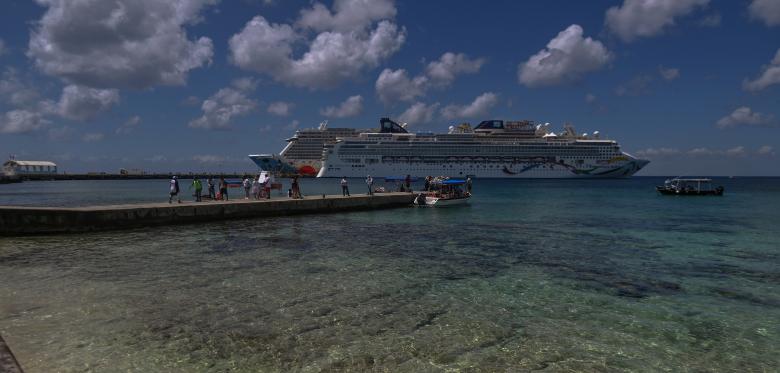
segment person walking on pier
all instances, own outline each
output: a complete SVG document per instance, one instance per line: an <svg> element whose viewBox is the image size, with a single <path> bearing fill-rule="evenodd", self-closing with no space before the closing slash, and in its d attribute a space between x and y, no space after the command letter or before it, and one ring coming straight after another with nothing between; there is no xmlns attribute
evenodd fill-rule
<svg viewBox="0 0 780 373"><path fill-rule="evenodd" d="M292 187L292 198L295 199L301 199L302 197L299 184L298 177L296 174L295 176L293 176L291 185Z"/></svg>
<svg viewBox="0 0 780 373"><path fill-rule="evenodd" d="M368 194L369 196L373 196L374 192L373 191L373 179L369 174L366 179L366 183L368 187Z"/></svg>
<svg viewBox="0 0 780 373"><path fill-rule="evenodd" d="M350 196L349 190L348 187L348 182L346 178L347 177L343 177L340 182L341 187L343 196Z"/></svg>
<svg viewBox="0 0 780 373"><path fill-rule="evenodd" d="M260 198L261 188L262 188L260 182L260 175L256 176L252 179L251 193L254 199L257 200Z"/></svg>
<svg viewBox="0 0 780 373"><path fill-rule="evenodd" d="M467 176L466 183L466 184L467 191L470 195L472 191L472 180L470 176Z"/></svg>
<svg viewBox="0 0 780 373"><path fill-rule="evenodd" d="M210 175L207 179L207 184L209 196L210 199L215 200L216 198L215 191L215 187L213 179Z"/></svg>
<svg viewBox="0 0 780 373"><path fill-rule="evenodd" d="M266 185L268 181L268 178L266 174L261 172L258 176L258 181L259 189L257 195L257 199L261 199L265 198L265 191Z"/></svg>
<svg viewBox="0 0 780 373"><path fill-rule="evenodd" d="M248 176L245 175L245 176L242 182L242 185L245 191L245 199L249 199L250 193L251 184Z"/></svg>
<svg viewBox="0 0 780 373"><path fill-rule="evenodd" d="M275 179L273 175L273 173L269 172L266 176L265 185L264 183L263 187L264 192L266 200L271 198L271 190L275 181Z"/></svg>
<svg viewBox="0 0 780 373"><path fill-rule="evenodd" d="M181 203L180 197L178 195L180 190L178 181L176 176L172 176L172 178L170 182L169 203L169 204L172 203L172 199L173 199L175 195L179 203Z"/></svg>
<svg viewBox="0 0 780 373"><path fill-rule="evenodd" d="M409 192L412 192L411 185L411 176L408 174L407 174L404 182L405 186L405 190Z"/></svg>
<svg viewBox="0 0 780 373"><path fill-rule="evenodd" d="M226 181L223 176L220 176L219 186L220 194L220 199L225 200L225 201L229 200L228 195L228 185Z"/></svg>
<svg viewBox="0 0 780 373"><path fill-rule="evenodd" d="M200 202L202 201L201 197L202 189L202 184L198 177L196 175L190 187L194 187L195 191L195 200L196 202Z"/></svg>

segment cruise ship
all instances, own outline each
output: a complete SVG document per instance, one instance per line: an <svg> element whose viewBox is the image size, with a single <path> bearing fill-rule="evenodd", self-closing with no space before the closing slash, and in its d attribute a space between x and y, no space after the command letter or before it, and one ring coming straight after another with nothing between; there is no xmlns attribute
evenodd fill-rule
<svg viewBox="0 0 780 373"><path fill-rule="evenodd" d="M472 129L468 124L450 127L449 133L410 133L402 126L387 118L381 118L379 131L348 133L334 141L325 142L318 177L384 177L409 175L413 177L436 176L492 178L621 178L630 177L650 162L622 152L616 140L602 139L598 131L591 134L576 134L572 125L566 125L561 133L551 132L549 124L538 124L528 121L485 120ZM313 162L317 151L311 147L309 155Z"/></svg>
<svg viewBox="0 0 780 373"><path fill-rule="evenodd" d="M315 129L303 129L296 131L294 136L286 140L287 144L279 155L269 154L253 154L248 156L261 170L284 174L297 174L305 176L316 176L320 170L322 162L323 149L326 144L334 144L338 138L348 138L357 136L362 132L377 130L362 130L351 128L328 128L326 120Z"/></svg>

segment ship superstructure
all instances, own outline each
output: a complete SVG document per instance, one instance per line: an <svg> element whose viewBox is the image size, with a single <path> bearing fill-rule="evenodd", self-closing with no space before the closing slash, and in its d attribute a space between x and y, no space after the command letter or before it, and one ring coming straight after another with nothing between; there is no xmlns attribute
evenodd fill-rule
<svg viewBox="0 0 780 373"><path fill-rule="evenodd" d="M279 155L267 154L248 155L262 170L267 171L291 174L295 173L307 176L315 176L319 172L322 162L322 153L325 145L335 143L338 138L347 138L356 136L362 132L369 131L352 128L329 128L326 120L316 128L298 130L293 137L286 140L287 144Z"/></svg>
<svg viewBox="0 0 780 373"><path fill-rule="evenodd" d="M381 118L379 131L359 133L325 145L322 155L323 163L317 177L365 177L369 175L376 177L407 175L418 177L443 175L450 176L468 176L486 178L616 178L629 177L645 166L649 161L636 158L621 151L617 141L602 138L598 132L591 134L576 134L572 125L566 125L561 133L551 132L549 124L538 124L528 121L485 120L472 129L467 125L451 127L448 133L410 133L404 128L388 118Z"/></svg>

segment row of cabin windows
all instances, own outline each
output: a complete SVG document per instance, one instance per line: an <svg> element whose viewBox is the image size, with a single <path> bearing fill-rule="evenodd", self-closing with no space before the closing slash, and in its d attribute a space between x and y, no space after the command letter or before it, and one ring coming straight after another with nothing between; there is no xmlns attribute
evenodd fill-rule
<svg viewBox="0 0 780 373"><path fill-rule="evenodd" d="M400 161L383 161L381 162L373 159L369 159L364 163L371 164L377 163L396 164L400 163L407 164L429 164L444 165L444 167L454 167L453 162L445 161L434 161L430 160L426 161L408 161L404 162ZM484 161L480 162L471 162L467 165L460 164L456 167L474 167L474 163L478 165L475 167L493 167L492 163L493 164L497 163L502 164L506 164L506 162L490 162ZM341 159L342 162L347 163L355 163L353 164L361 163L361 159ZM585 160L581 159L574 161L579 165L585 164ZM488 166L484 166L484 164L492 164Z"/></svg>
<svg viewBox="0 0 780 373"><path fill-rule="evenodd" d="M506 147L508 148L481 148L459 147L437 148L409 148L399 147L389 148L380 149L352 148L341 148L336 152L340 154L346 153L353 154L378 154L401 153L414 155L421 154L514 154L524 154L528 153L543 154L581 154L606 155L621 154L620 151L592 149L556 149L546 148L542 149L520 148ZM327 149L328 152L333 152L333 149Z"/></svg>

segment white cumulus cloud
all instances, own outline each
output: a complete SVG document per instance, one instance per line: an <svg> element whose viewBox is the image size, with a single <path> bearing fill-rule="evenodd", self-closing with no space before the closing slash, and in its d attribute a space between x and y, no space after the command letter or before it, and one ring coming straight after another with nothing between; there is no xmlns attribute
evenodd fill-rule
<svg viewBox="0 0 780 373"><path fill-rule="evenodd" d="M278 101L280 102L274 102L270 104L267 109L267 112L279 116L288 116L295 105L292 103L284 102Z"/></svg>
<svg viewBox="0 0 780 373"><path fill-rule="evenodd" d="M678 68L665 68L661 65L659 68L659 73L664 80L671 81L676 79L680 77L680 72Z"/></svg>
<svg viewBox="0 0 780 373"><path fill-rule="evenodd" d="M498 95L491 92L486 92L479 96L470 104L461 106L459 105L449 105L441 109L441 113L442 117L448 120L464 118L471 118L481 116L485 116L498 102Z"/></svg>
<svg viewBox="0 0 780 373"><path fill-rule="evenodd" d="M98 89L75 85L69 85L64 87L59 101L53 110L56 114L68 119L80 121L88 120L107 110L112 106L119 102L119 92L115 89Z"/></svg>
<svg viewBox="0 0 780 373"><path fill-rule="evenodd" d="M248 97L248 89L253 89L254 86L248 86L234 83L232 87L222 88L202 103L201 108L203 112L202 116L190 122L188 127L212 130L227 130L231 129L231 122L234 118L248 114L257 107L258 102Z"/></svg>
<svg viewBox="0 0 780 373"><path fill-rule="evenodd" d="M623 83L616 87L615 91L616 95L621 96L639 96L644 95L650 93L650 86L654 80L652 76L645 74L641 74L634 77L628 81Z"/></svg>
<svg viewBox="0 0 780 373"><path fill-rule="evenodd" d="M744 156L745 154L745 150L744 146L739 146L725 150L725 154L729 156Z"/></svg>
<svg viewBox="0 0 780 373"><path fill-rule="evenodd" d="M30 38L27 54L41 71L76 84L99 88L124 87L145 88L157 85L181 85L185 83L189 71L210 63L213 53L212 40L206 37L191 41L186 34L185 25L198 22L201 8L218 0L35 0L46 9L43 17L35 23Z"/></svg>
<svg viewBox="0 0 780 373"><path fill-rule="evenodd" d="M298 29L288 24L271 24L263 16L256 16L238 33L229 39L230 59L232 63L243 69L269 75L276 80L285 84L313 89L332 88L347 80L356 78L364 71L375 67L399 50L406 38L406 32L391 21L395 14L394 2L381 0L336 0L333 13L320 3L314 3L311 9L304 9L297 23ZM318 32L311 40L309 29ZM305 50L300 56L295 56L297 50ZM297 42L307 48L296 47Z"/></svg>
<svg viewBox="0 0 780 373"><path fill-rule="evenodd" d="M711 155L717 153L717 152L704 147L698 147L700 148L695 148L688 151L687 154L696 156Z"/></svg>
<svg viewBox="0 0 780 373"><path fill-rule="evenodd" d="M297 27L308 28L320 32L326 31L349 32L357 28L364 28L369 26L372 22L388 19L393 19L397 12L393 0L334 0L332 13L323 3L315 2L310 9L305 9L301 11L300 19L296 23Z"/></svg>
<svg viewBox="0 0 780 373"><path fill-rule="evenodd" d="M34 132L43 128L50 123L39 113L26 110L11 110L0 117L0 133L9 134L17 134Z"/></svg>
<svg viewBox="0 0 780 373"><path fill-rule="evenodd" d="M436 103L429 105L421 102L417 102L413 104L398 117L398 121L411 124L420 124L432 122L440 105Z"/></svg>
<svg viewBox="0 0 780 373"><path fill-rule="evenodd" d="M105 136L101 133L87 133L82 136L82 140L85 142L97 142L103 140Z"/></svg>
<svg viewBox="0 0 780 373"><path fill-rule="evenodd" d="M757 154L762 155L773 155L775 154L773 146L765 145L763 146L762 146L757 150Z"/></svg>
<svg viewBox="0 0 780 373"><path fill-rule="evenodd" d="M359 94L348 98L338 106L330 106L323 109L319 112L324 116L334 118L344 118L357 116L362 112L363 106L363 98Z"/></svg>
<svg viewBox="0 0 780 373"><path fill-rule="evenodd" d="M776 26L780 25L780 1L774 0L753 0L748 9L751 18L761 20L768 26Z"/></svg>
<svg viewBox="0 0 780 373"><path fill-rule="evenodd" d="M720 119L716 123L716 127L723 129L732 127L747 126L775 126L777 123L772 115L766 115L752 111L751 108L742 106L738 108L728 115Z"/></svg>
<svg viewBox="0 0 780 373"><path fill-rule="evenodd" d="M479 71L486 61L484 58L470 59L467 55L460 53L456 54L451 52L447 52L442 55L439 60L429 63L426 69L426 75L432 84L436 86L447 87L455 80L457 75L475 73Z"/></svg>
<svg viewBox="0 0 780 373"><path fill-rule="evenodd" d="M402 69L394 70L388 69L384 69L380 74L375 84L376 91L381 101L387 104L398 101L411 101L418 97L423 96L427 88L428 79L424 76L420 76L410 79L406 70Z"/></svg>
<svg viewBox="0 0 780 373"><path fill-rule="evenodd" d="M706 6L710 0L625 0L622 5L609 8L606 13L605 25L624 42L630 42L638 38L655 36L663 32L664 28L675 24L675 19L686 15L692 12L698 7Z"/></svg>
<svg viewBox="0 0 780 373"><path fill-rule="evenodd" d="M136 115L127 120L120 126L115 130L115 134L128 134L134 131L137 127L141 121L140 116Z"/></svg>
<svg viewBox="0 0 780 373"><path fill-rule="evenodd" d="M780 83L780 50L779 48L773 59L768 66L764 66L760 76L753 80L744 79L743 83L743 89L752 92L758 92L770 86Z"/></svg>
<svg viewBox="0 0 780 373"><path fill-rule="evenodd" d="M286 130L294 130L298 128L300 124L301 123L297 120L292 120L290 123L282 127Z"/></svg>
<svg viewBox="0 0 780 373"><path fill-rule="evenodd" d="M562 31L548 43L546 48L540 51L518 66L518 76L519 82L529 87L547 86L558 85L574 82L580 79L584 74L598 70L607 65L611 58L611 54L601 42L589 38L583 38L583 28L575 24Z"/></svg>
<svg viewBox="0 0 780 373"><path fill-rule="evenodd" d="M428 90L432 88L442 89L448 87L454 82L458 75L478 72L485 62L484 58L471 59L467 55L460 53L445 52L438 60L430 62L427 66L424 73L411 78L405 69L392 70L384 69L380 74L375 84L377 94L383 103L388 104L400 101L410 102L425 95Z"/></svg>
<svg viewBox="0 0 780 373"><path fill-rule="evenodd" d="M677 155L681 153L679 149L673 148L648 148L644 150L637 151L636 154L641 157L657 157L670 156Z"/></svg>
<svg viewBox="0 0 780 373"><path fill-rule="evenodd" d="M706 27L716 27L720 25L721 23L721 19L722 19L721 15L717 13L713 13L713 14L708 15L698 21L699 26Z"/></svg>
<svg viewBox="0 0 780 373"><path fill-rule="evenodd" d="M207 154L205 155L195 155L191 157L191 160L200 163L209 164L220 163L224 162L229 161L229 157L214 155Z"/></svg>
<svg viewBox="0 0 780 373"><path fill-rule="evenodd" d="M0 77L0 98L12 105L16 107L22 107L29 108L38 104L40 96L39 92L34 88L32 84L23 81L16 69L12 67L7 67Z"/></svg>

